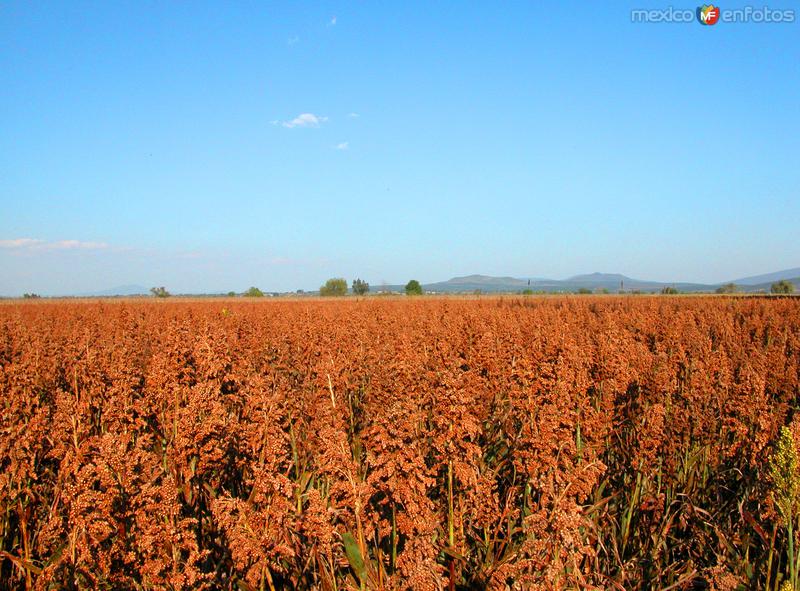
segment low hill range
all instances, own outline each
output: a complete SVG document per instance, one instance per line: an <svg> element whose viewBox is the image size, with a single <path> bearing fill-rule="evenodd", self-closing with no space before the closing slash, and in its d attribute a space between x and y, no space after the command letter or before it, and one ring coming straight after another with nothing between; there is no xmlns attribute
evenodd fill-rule
<svg viewBox="0 0 800 591"><path fill-rule="evenodd" d="M742 278L734 281L735 284L745 286L756 286L771 285L771 283L782 280L788 280L796 283L800 275L800 267L786 270L762 275L761 275Z"/></svg>
<svg viewBox="0 0 800 591"><path fill-rule="evenodd" d="M734 283L741 292L750 293L769 292L772 283L782 280L789 280L800 292L800 267L772 273L738 279L721 283L708 284L685 282L662 282L637 279L616 273L596 273L578 275L561 280L533 277L529 278L497 277L482 275L471 275L453 278L446 281L426 284L422 285L426 291L441 293L459 293L479 291L489 293L517 292L528 289L537 292L557 293L562 292L574 292L582 288L597 291L607 290L611 292L626 291L624 292L638 291L646 293L658 292L667 287L673 287L682 292L713 292L719 287L728 283ZM391 286L399 291L401 286Z"/></svg>
<svg viewBox="0 0 800 591"><path fill-rule="evenodd" d="M685 282L661 282L637 279L616 273L596 273L577 275L561 280L540 277L518 278L507 276L493 276L476 274L451 278L445 281L423 284L423 289L427 292L440 293L518 293L528 289L535 292L556 293L573 293L581 289L588 289L593 291L657 293L666 287L673 287L683 293L694 293L713 292L719 287L728 283L734 283L737 287L737 291L745 293L769 293L772 283L782 280L787 280L793 283L796 291L800 293L800 267L776 272L741 278L721 283L708 284ZM101 291L77 294L77 297L104 297L149 295L149 289L141 285L125 285ZM404 292L404 285L372 285L372 292ZM223 295L227 292L221 292L216 295Z"/></svg>
<svg viewBox="0 0 800 591"><path fill-rule="evenodd" d="M78 297L103 297L126 296L130 296L149 295L150 291L149 288L139 285L124 285L100 291L78 294Z"/></svg>

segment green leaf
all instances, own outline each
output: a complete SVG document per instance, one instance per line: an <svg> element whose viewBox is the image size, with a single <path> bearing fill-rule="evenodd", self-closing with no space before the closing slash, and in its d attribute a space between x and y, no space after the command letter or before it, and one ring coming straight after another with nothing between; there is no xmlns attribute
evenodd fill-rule
<svg viewBox="0 0 800 591"><path fill-rule="evenodd" d="M342 535L342 539L344 544L347 557L351 566L358 576L362 585L366 585L366 567L359 547L355 539L350 533L347 532Z"/></svg>

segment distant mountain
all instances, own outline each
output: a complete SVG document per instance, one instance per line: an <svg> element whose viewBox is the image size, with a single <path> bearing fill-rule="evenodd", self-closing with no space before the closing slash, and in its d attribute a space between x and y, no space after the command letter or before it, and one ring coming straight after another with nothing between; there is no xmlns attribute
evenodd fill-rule
<svg viewBox="0 0 800 591"><path fill-rule="evenodd" d="M462 277L455 277L442 283L463 285L464 284L499 284L517 286L527 285L527 280L519 279L511 277L495 277L476 274Z"/></svg>
<svg viewBox="0 0 800 591"><path fill-rule="evenodd" d="M767 293L771 291L771 286L776 281L769 281L754 285L740 285L740 290L750 293L762 292ZM785 279L795 285L795 292L800 292L800 276L796 277Z"/></svg>
<svg viewBox="0 0 800 591"><path fill-rule="evenodd" d="M733 281L734 284L745 286L756 286L760 284L770 284L782 280L792 280L800 277L800 268L794 268L781 271L738 279Z"/></svg>
<svg viewBox="0 0 800 591"><path fill-rule="evenodd" d="M716 285L685 283L669 283L639 280L615 273L596 273L573 276L564 280L559 280L537 277L529 278L497 277L481 275L472 275L452 278L446 281L422 285L426 291L445 293L465 293L479 290L485 293L500 293L517 292L527 289L554 293L561 292L574 292L582 288L615 292L621 289L628 291L635 290L646 292L656 292L667 286L672 286L684 292L714 291Z"/></svg>
<svg viewBox="0 0 800 591"><path fill-rule="evenodd" d="M519 292L525 289L548 292L574 292L582 288L615 292L621 289L628 291L657 292L668 286L673 287L682 292L713 292L724 283L706 284L683 282L664 282L636 279L617 273L607 273L595 272L593 273L576 275L563 280L549 279L539 277L531 278L498 277L482 275L472 275L457 277L444 281L422 285L425 290L446 293L467 293L479 290L485 293ZM740 279L733 281L743 291L749 293L769 291L771 283L784 279L792 281L800 292L800 267L768 274ZM397 286L398 291L402 291L402 286Z"/></svg>
<svg viewBox="0 0 800 591"><path fill-rule="evenodd" d="M714 286L710 285L684 282L662 282L636 279L617 273L602 273L596 272L594 273L574 276L560 283L570 288L586 287L595 289L620 290L658 291L669 286L674 287L681 291L693 292L713 290Z"/></svg>
<svg viewBox="0 0 800 591"><path fill-rule="evenodd" d="M429 284L424 286L428 291L472 291L479 289L486 291L511 291L525 289L531 283L538 281L547 281L542 279L525 279L509 277L497 277L481 275L468 275L470 276L456 277L452 278L446 281Z"/></svg>
<svg viewBox="0 0 800 591"><path fill-rule="evenodd" d="M594 272L574 276L561 280L538 277L518 278L507 276L500 277L477 274L454 277L445 281L424 284L423 289L428 292L447 293L472 293L478 291L485 293L518 293L528 288L537 292L560 293L573 293L584 287L593 291L606 290L614 294L622 288L625 292L638 291L646 293L656 293L669 286L688 293L713 292L722 284L703 284L683 282L660 282L633 278L617 273ZM741 291L749 293L769 292L771 283L785 278L793 282L800 293L800 267L778 272L735 280ZM149 289L139 285L125 285L97 292L80 294L84 297L103 297L149 295ZM398 293L404 292L404 285L384 285L371 287L374 292L386 291Z"/></svg>
<svg viewBox="0 0 800 591"><path fill-rule="evenodd" d="M83 297L103 297L124 296L147 295L149 294L149 288L138 285L123 285L100 291L80 294Z"/></svg>
<svg viewBox="0 0 800 591"><path fill-rule="evenodd" d="M614 293L621 289L627 292L636 291L655 293L669 286L688 293L713 292L721 285L728 282L705 284L682 282L664 282L636 279L617 273L594 272L586 274L580 274L561 280L538 277L518 278L507 276L497 277L477 274L454 277L445 281L424 284L423 289L428 292L447 293L472 293L478 291L485 293L517 293L527 289L537 292L560 293L573 293L584 287L594 291L605 290ZM784 279L788 280L795 284L796 290L800 293L800 267L767 274L743 278L732 281L745 293L769 292L772 283ZM124 285L97 292L79 294L80 297L103 297L149 295L149 289L140 285ZM373 286L372 292L385 291L399 293L404 292L404 284Z"/></svg>
<svg viewBox="0 0 800 591"><path fill-rule="evenodd" d="M569 278L566 281L570 282L587 284L616 282L619 286L620 281L627 282L633 282L637 281L620 274L595 272L590 274L578 275Z"/></svg>
<svg viewBox="0 0 800 591"><path fill-rule="evenodd" d="M524 289L538 281L548 281L540 278L525 279L509 277L497 277L481 275L468 275L470 276L455 277L445 281L422 285L426 291L431 291L447 293L470 292L478 290L485 292L508 292L519 291Z"/></svg>

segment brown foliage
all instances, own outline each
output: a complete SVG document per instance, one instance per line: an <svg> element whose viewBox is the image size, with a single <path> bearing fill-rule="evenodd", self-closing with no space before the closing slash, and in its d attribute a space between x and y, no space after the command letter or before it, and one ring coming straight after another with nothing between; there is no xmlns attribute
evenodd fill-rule
<svg viewBox="0 0 800 591"><path fill-rule="evenodd" d="M0 589L100 588L115 589L568 589L699 587L730 589L775 583L788 540L774 533L778 520L764 477L771 447L781 426L793 423L800 381L800 307L792 300L685 298L566 298L533 299L223 302L12 303L0 306L0 521Z"/></svg>

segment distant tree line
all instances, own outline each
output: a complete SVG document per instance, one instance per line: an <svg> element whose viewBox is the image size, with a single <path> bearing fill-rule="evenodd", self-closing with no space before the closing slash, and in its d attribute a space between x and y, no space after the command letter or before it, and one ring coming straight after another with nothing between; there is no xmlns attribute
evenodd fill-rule
<svg viewBox="0 0 800 591"><path fill-rule="evenodd" d="M325 284L320 287L319 294L325 297L337 297L344 296L348 293L347 281L343 278L332 278L327 280ZM370 292L370 287L369 283L359 278L352 280L351 290L354 295L363 296ZM425 292L418 280L412 279L405 286L404 291L407 296L421 295Z"/></svg>
<svg viewBox="0 0 800 591"><path fill-rule="evenodd" d="M319 295L327 297L347 296L348 290L347 281L343 278L330 278L319 288ZM789 295L795 293L796 289L795 284L789 280L781 280L771 284L770 293L776 295ZM367 281L357 278L352 281L350 289L354 295L363 296L370 293L370 286ZM419 281L412 279L404 287L404 293L410 296L421 295L425 292ZM715 290L716 294L727 295L741 293L743 288L731 282L719 286ZM240 295L246 297L263 297L267 294L257 287L253 286L240 294L234 291L227 292L227 297L236 297ZM156 298L166 298L172 295L164 286L150 288L150 293ZM594 290L586 287L580 287L575 293L585 295L596 293L605 294L611 293L606 287ZM673 295L681 293L673 286L665 286L659 291L663 295ZM530 287L515 293L522 295L544 294L548 292L542 290L534 291ZM26 299L37 299L41 297L38 293L24 293L22 297ZM639 295L643 293L640 289L627 291L620 290L619 294L626 294ZM378 295L390 295L389 287L385 285L378 290ZM301 288L294 293L301 295L305 293ZM479 296L482 290L476 290L472 292ZM271 295L279 295L277 292Z"/></svg>
<svg viewBox="0 0 800 591"><path fill-rule="evenodd" d="M406 295L412 296L417 295L423 295L423 290L421 284L417 280L413 279L407 283L405 287L405 291Z"/></svg>
<svg viewBox="0 0 800 591"><path fill-rule="evenodd" d="M339 277L329 279L319 289L319 295L326 297L339 297L347 295L348 287L346 279ZM795 292L795 286L790 280L782 280L771 284L770 293L778 295L791 294ZM369 282L356 277L352 282L350 289L355 296L363 296L371 292ZM404 287L404 293L409 296L421 295L425 292L419 281L411 278ZM734 283L726 283L716 288L715 293L720 294L733 294L741 292L741 288ZM266 293L254 285L240 295L246 297L264 297ZM151 295L160 298L165 298L171 295L164 286L150 288ZM596 293L605 294L611 293L605 288L593 290L587 287L580 287L575 293L583 295ZM673 295L681 293L673 286L665 286L659 291L663 295ZM516 293L523 295L531 295L535 293L547 293L543 291L535 291L528 288ZM384 286L378 290L378 295L389 295L388 286ZM22 296L26 299L40 298L39 294L31 293L26 293ZM641 294L641 290L622 291L618 293ZM240 294L233 291L229 291L226 295L233 298ZM304 290L297 290L296 294L304 294ZM482 291L476 289L475 294L479 295Z"/></svg>
<svg viewBox="0 0 800 591"><path fill-rule="evenodd" d="M771 285L771 293L776 294L791 294L795 292L795 287L793 283L787 280L783 280L776 282Z"/></svg>
<svg viewBox="0 0 800 591"><path fill-rule="evenodd" d="M332 278L327 280L325 284L319 289L320 296L333 297L344 296L347 292L347 281L343 278Z"/></svg>

